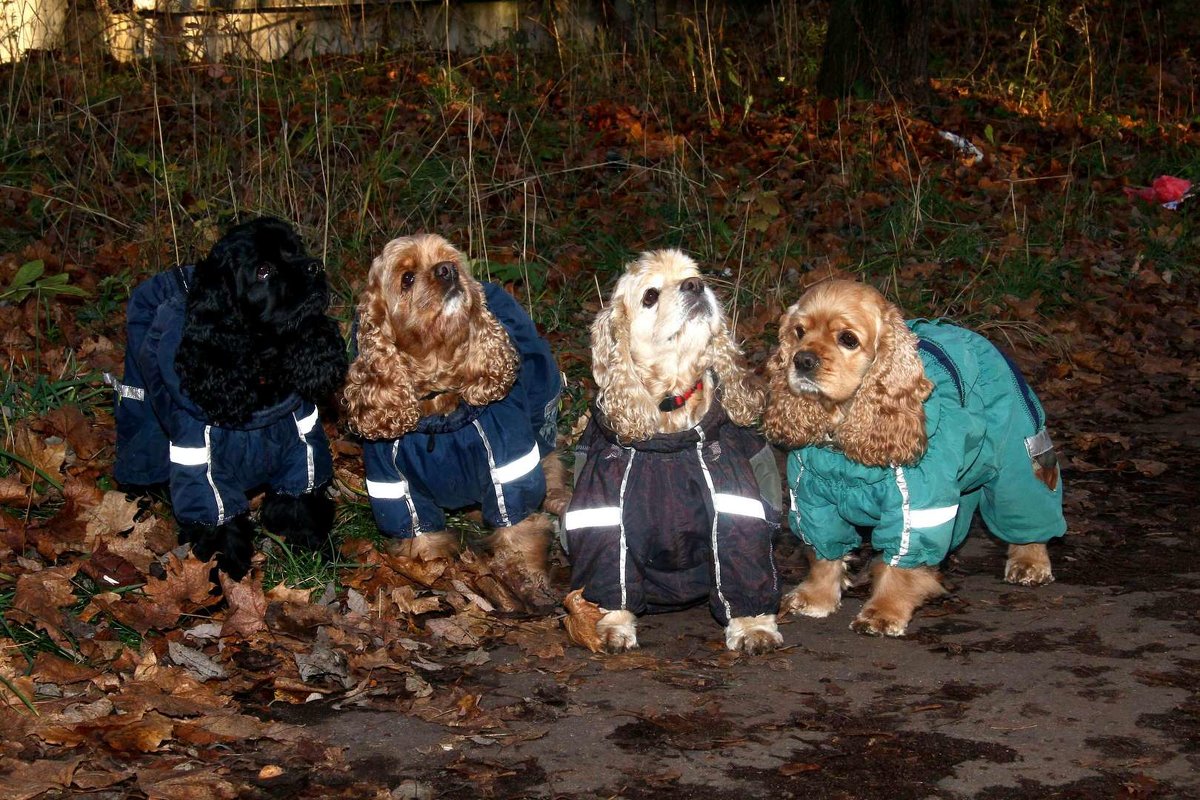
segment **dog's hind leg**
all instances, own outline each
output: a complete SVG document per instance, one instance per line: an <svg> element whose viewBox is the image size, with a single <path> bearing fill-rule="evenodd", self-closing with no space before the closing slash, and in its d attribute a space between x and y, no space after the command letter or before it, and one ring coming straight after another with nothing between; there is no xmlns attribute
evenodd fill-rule
<svg viewBox="0 0 1200 800"><path fill-rule="evenodd" d="M247 514L241 514L219 525L213 525L191 522L180 522L179 540L181 544L191 544L192 552L200 561L208 561L216 556L218 570L225 573L235 581L240 581L249 570L254 550L255 527ZM213 578L216 583L216 574Z"/></svg>
<svg viewBox="0 0 1200 800"><path fill-rule="evenodd" d="M1009 583L1030 586L1038 586L1053 582L1054 578L1046 545L1042 543L1008 545L1004 580Z"/></svg>
<svg viewBox="0 0 1200 800"><path fill-rule="evenodd" d="M571 500L572 492L568 485L567 471L560 458L558 450L554 450L542 459L541 466L545 477L546 491L543 507L545 511L560 517L564 514Z"/></svg>
<svg viewBox="0 0 1200 800"><path fill-rule="evenodd" d="M310 492L295 496L273 491L269 492L264 499L259 519L266 529L284 538L289 545L331 556L335 555L330 535L334 518L334 504L327 491L328 483Z"/></svg>
<svg viewBox="0 0 1200 800"><path fill-rule="evenodd" d="M535 513L515 525L499 528L485 540L484 545L492 553L492 571L523 600L534 606L552 606L558 602L558 598L551 590L548 577L548 553L552 535L552 523L545 514Z"/></svg>

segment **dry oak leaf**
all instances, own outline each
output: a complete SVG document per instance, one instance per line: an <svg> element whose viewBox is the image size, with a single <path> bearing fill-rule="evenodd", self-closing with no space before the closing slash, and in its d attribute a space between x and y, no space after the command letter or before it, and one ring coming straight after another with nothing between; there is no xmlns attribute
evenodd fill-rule
<svg viewBox="0 0 1200 800"><path fill-rule="evenodd" d="M66 456L67 446L65 441L48 442L31 430L27 422L21 422L14 426L12 432L13 452L38 468L44 473L55 478L60 475ZM19 474L28 485L42 479L35 471L19 463Z"/></svg>
<svg viewBox="0 0 1200 800"><path fill-rule="evenodd" d="M221 637L233 636L246 637L267 627L265 619L267 603L259 578L253 573L247 575L239 582L232 581L225 573L220 573L221 588L228 604L228 611L221 630Z"/></svg>
<svg viewBox="0 0 1200 800"><path fill-rule="evenodd" d="M603 646L596 629L597 622L605 615L599 606L584 599L582 589L576 589L568 594L562 603L567 612L563 622L570 640L596 653L603 651Z"/></svg>
<svg viewBox="0 0 1200 800"><path fill-rule="evenodd" d="M0 776L0 796L6 800L28 800L47 791L70 788L77 766L85 759L84 755L63 761L43 760L24 762L7 758L0 760L0 769L7 769L6 773Z"/></svg>
<svg viewBox="0 0 1200 800"><path fill-rule="evenodd" d="M128 499L123 492L109 491L104 493L98 504L82 507L78 515L79 519L85 523L89 540L104 537L131 529L134 525L134 519L138 511L138 502Z"/></svg>
<svg viewBox="0 0 1200 800"><path fill-rule="evenodd" d="M240 793L235 785L219 775L213 770L198 769L186 772L170 769L147 769L138 772L138 788L147 795L148 800L232 800Z"/></svg>
<svg viewBox="0 0 1200 800"><path fill-rule="evenodd" d="M41 427L46 428L67 441L80 459L91 460L103 449L106 443L103 436L98 433L77 405L64 405L49 412L42 420Z"/></svg>
<svg viewBox="0 0 1200 800"><path fill-rule="evenodd" d="M61 631L66 621L61 609L75 604L77 600L73 593L72 580L80 565L74 563L19 576L11 608L22 613L24 620L44 629L59 644L66 642Z"/></svg>
<svg viewBox="0 0 1200 800"><path fill-rule="evenodd" d="M143 591L147 597L160 604L179 609L179 613L187 613L214 603L213 590L210 575L214 562L201 562L190 554L183 561L174 555L170 555L165 565L166 577L162 579L150 577Z"/></svg>
<svg viewBox="0 0 1200 800"><path fill-rule="evenodd" d="M122 752L154 752L162 743L172 735L174 724L172 720L156 712L151 711L138 720L111 730L103 737L106 744L113 749ZM119 716L112 720L120 720Z"/></svg>
<svg viewBox="0 0 1200 800"><path fill-rule="evenodd" d="M194 745L206 746L217 743L249 740L261 738L267 734L269 725L249 716L240 714L205 715L196 719L177 723L175 729L175 737L181 742Z"/></svg>

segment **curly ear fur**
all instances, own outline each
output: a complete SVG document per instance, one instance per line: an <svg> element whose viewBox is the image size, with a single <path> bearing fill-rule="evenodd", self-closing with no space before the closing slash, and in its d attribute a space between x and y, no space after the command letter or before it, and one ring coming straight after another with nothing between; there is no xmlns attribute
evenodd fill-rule
<svg viewBox="0 0 1200 800"><path fill-rule="evenodd" d="M472 295L475 311L470 317L469 349L464 368L461 397L470 405L484 405L501 399L509 393L515 381L520 364L520 358L507 332L495 316L487 309L481 286L477 281L470 280L467 291Z"/></svg>
<svg viewBox="0 0 1200 800"><path fill-rule="evenodd" d="M218 244L208 256L197 263L188 295L183 332L175 363L182 391L215 423L237 424L244 421L262 407L256 379L261 375L260 364L238 300L234 273L239 255L235 247Z"/></svg>
<svg viewBox="0 0 1200 800"><path fill-rule="evenodd" d="M712 367L718 376L721 389L721 402L732 421L739 426L751 426L756 423L764 408L765 394L760 381L745 365L743 357L726 324L722 322L721 329L713 338L710 346L713 357Z"/></svg>
<svg viewBox="0 0 1200 800"><path fill-rule="evenodd" d="M334 394L344 383L348 365L346 346L336 321L326 316L313 317L297 331L294 338L289 339L281 363L285 380L301 397L314 403L320 403Z"/></svg>
<svg viewBox="0 0 1200 800"><path fill-rule="evenodd" d="M914 463L924 454L927 444L923 403L931 394L934 385L926 378L917 348L918 338L908 329L898 308L888 303L883 313L875 360L864 377L844 420L837 428L836 438L846 456L856 462L870 466L893 466Z"/></svg>
<svg viewBox="0 0 1200 800"><path fill-rule="evenodd" d="M609 426L622 440L637 441L648 439L656 433L659 414L656 401L652 398L635 371L628 341L629 323L620 302L614 301L597 315L591 328L592 368L597 387L597 404L604 414Z"/></svg>
<svg viewBox="0 0 1200 800"><path fill-rule="evenodd" d="M343 397L349 427L361 436L372 439L397 438L413 429L419 418L418 403L414 391L415 380L406 357L396 348L388 319L387 301L378 278L374 275L358 308L358 354L350 367Z"/></svg>
<svg viewBox="0 0 1200 800"><path fill-rule="evenodd" d="M782 345L773 352L766 367L769 378L767 393L768 399L763 416L764 432L767 438L782 447L789 449L796 449L828 438L832 432L829 415L817 400L815 395L793 393L788 384L787 375L790 368L790 354Z"/></svg>

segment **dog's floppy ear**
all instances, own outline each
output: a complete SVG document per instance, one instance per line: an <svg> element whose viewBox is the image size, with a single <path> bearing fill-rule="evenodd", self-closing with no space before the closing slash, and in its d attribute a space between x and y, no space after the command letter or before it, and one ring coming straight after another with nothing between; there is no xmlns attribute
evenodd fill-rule
<svg viewBox="0 0 1200 800"><path fill-rule="evenodd" d="M478 406L497 401L507 396L515 381L520 362L518 354L506 330L486 305L480 284L474 280L467 280L467 290L471 295L475 311L470 315L468 340L469 349L466 361L461 396L469 404Z"/></svg>
<svg viewBox="0 0 1200 800"><path fill-rule="evenodd" d="M247 420L256 409L258 396L251 383L259 371L237 294L236 275L239 260L244 256L240 242L227 237L216 244L208 256L197 263L189 286L184 325L175 363L183 393L199 406L214 422L235 424Z"/></svg>
<svg viewBox="0 0 1200 800"><path fill-rule="evenodd" d="M396 439L414 429L419 419L418 402L414 392L415 377L406 357L396 348L388 316L386 298L381 286L374 278L366 290L358 310L357 355L348 372L343 398L349 427L361 436L371 439Z"/></svg>
<svg viewBox="0 0 1200 800"><path fill-rule="evenodd" d="M796 449L824 439L830 431L829 416L813 395L794 393L789 386L787 377L791 366L792 351L781 342L770 358L766 368L769 377L766 406L763 417L765 435L773 442L787 449Z"/></svg>
<svg viewBox="0 0 1200 800"><path fill-rule="evenodd" d="M854 398L846 418L837 430L838 443L849 459L870 466L894 466L914 463L924 454L927 444L923 403L932 392L932 383L926 378L917 347L918 339L905 324L899 309L890 303L881 311L881 325L875 358Z"/></svg>
<svg viewBox="0 0 1200 800"><path fill-rule="evenodd" d="M596 316L591 329L592 369L597 386L597 404L603 412L610 428L626 441L640 441L650 438L657 430L657 406L634 371L629 340L629 320L618 294L614 293L613 301Z"/></svg>
<svg viewBox="0 0 1200 800"><path fill-rule="evenodd" d="M713 352L713 368L720 379L722 403L726 411L735 424L742 426L754 425L762 413L765 400L764 392L758 379L746 366L741 352L736 345L726 322L722 320L720 329L713 338L711 345Z"/></svg>
<svg viewBox="0 0 1200 800"><path fill-rule="evenodd" d="M300 396L314 403L319 403L327 399L343 385L346 377L348 362L345 343L335 320L323 315L313 318L300 328L287 351L284 367L288 383Z"/></svg>

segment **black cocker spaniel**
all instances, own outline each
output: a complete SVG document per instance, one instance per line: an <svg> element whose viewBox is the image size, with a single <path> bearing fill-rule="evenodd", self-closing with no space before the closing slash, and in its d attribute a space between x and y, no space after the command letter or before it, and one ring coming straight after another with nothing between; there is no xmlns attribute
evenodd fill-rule
<svg viewBox="0 0 1200 800"><path fill-rule="evenodd" d="M154 277L139 286L130 298L125 379L117 385L118 452L115 475L123 483L146 485L168 480L182 542L191 542L194 554L206 560L216 555L219 568L237 580L249 570L255 529L249 517L248 494L266 488L260 519L265 528L304 548L327 546L335 509L326 491L332 476L332 458L316 408L342 386L347 368L346 348L336 322L326 314L330 296L321 261L311 256L293 227L280 220L266 216L232 227L195 267L180 267Z"/></svg>

